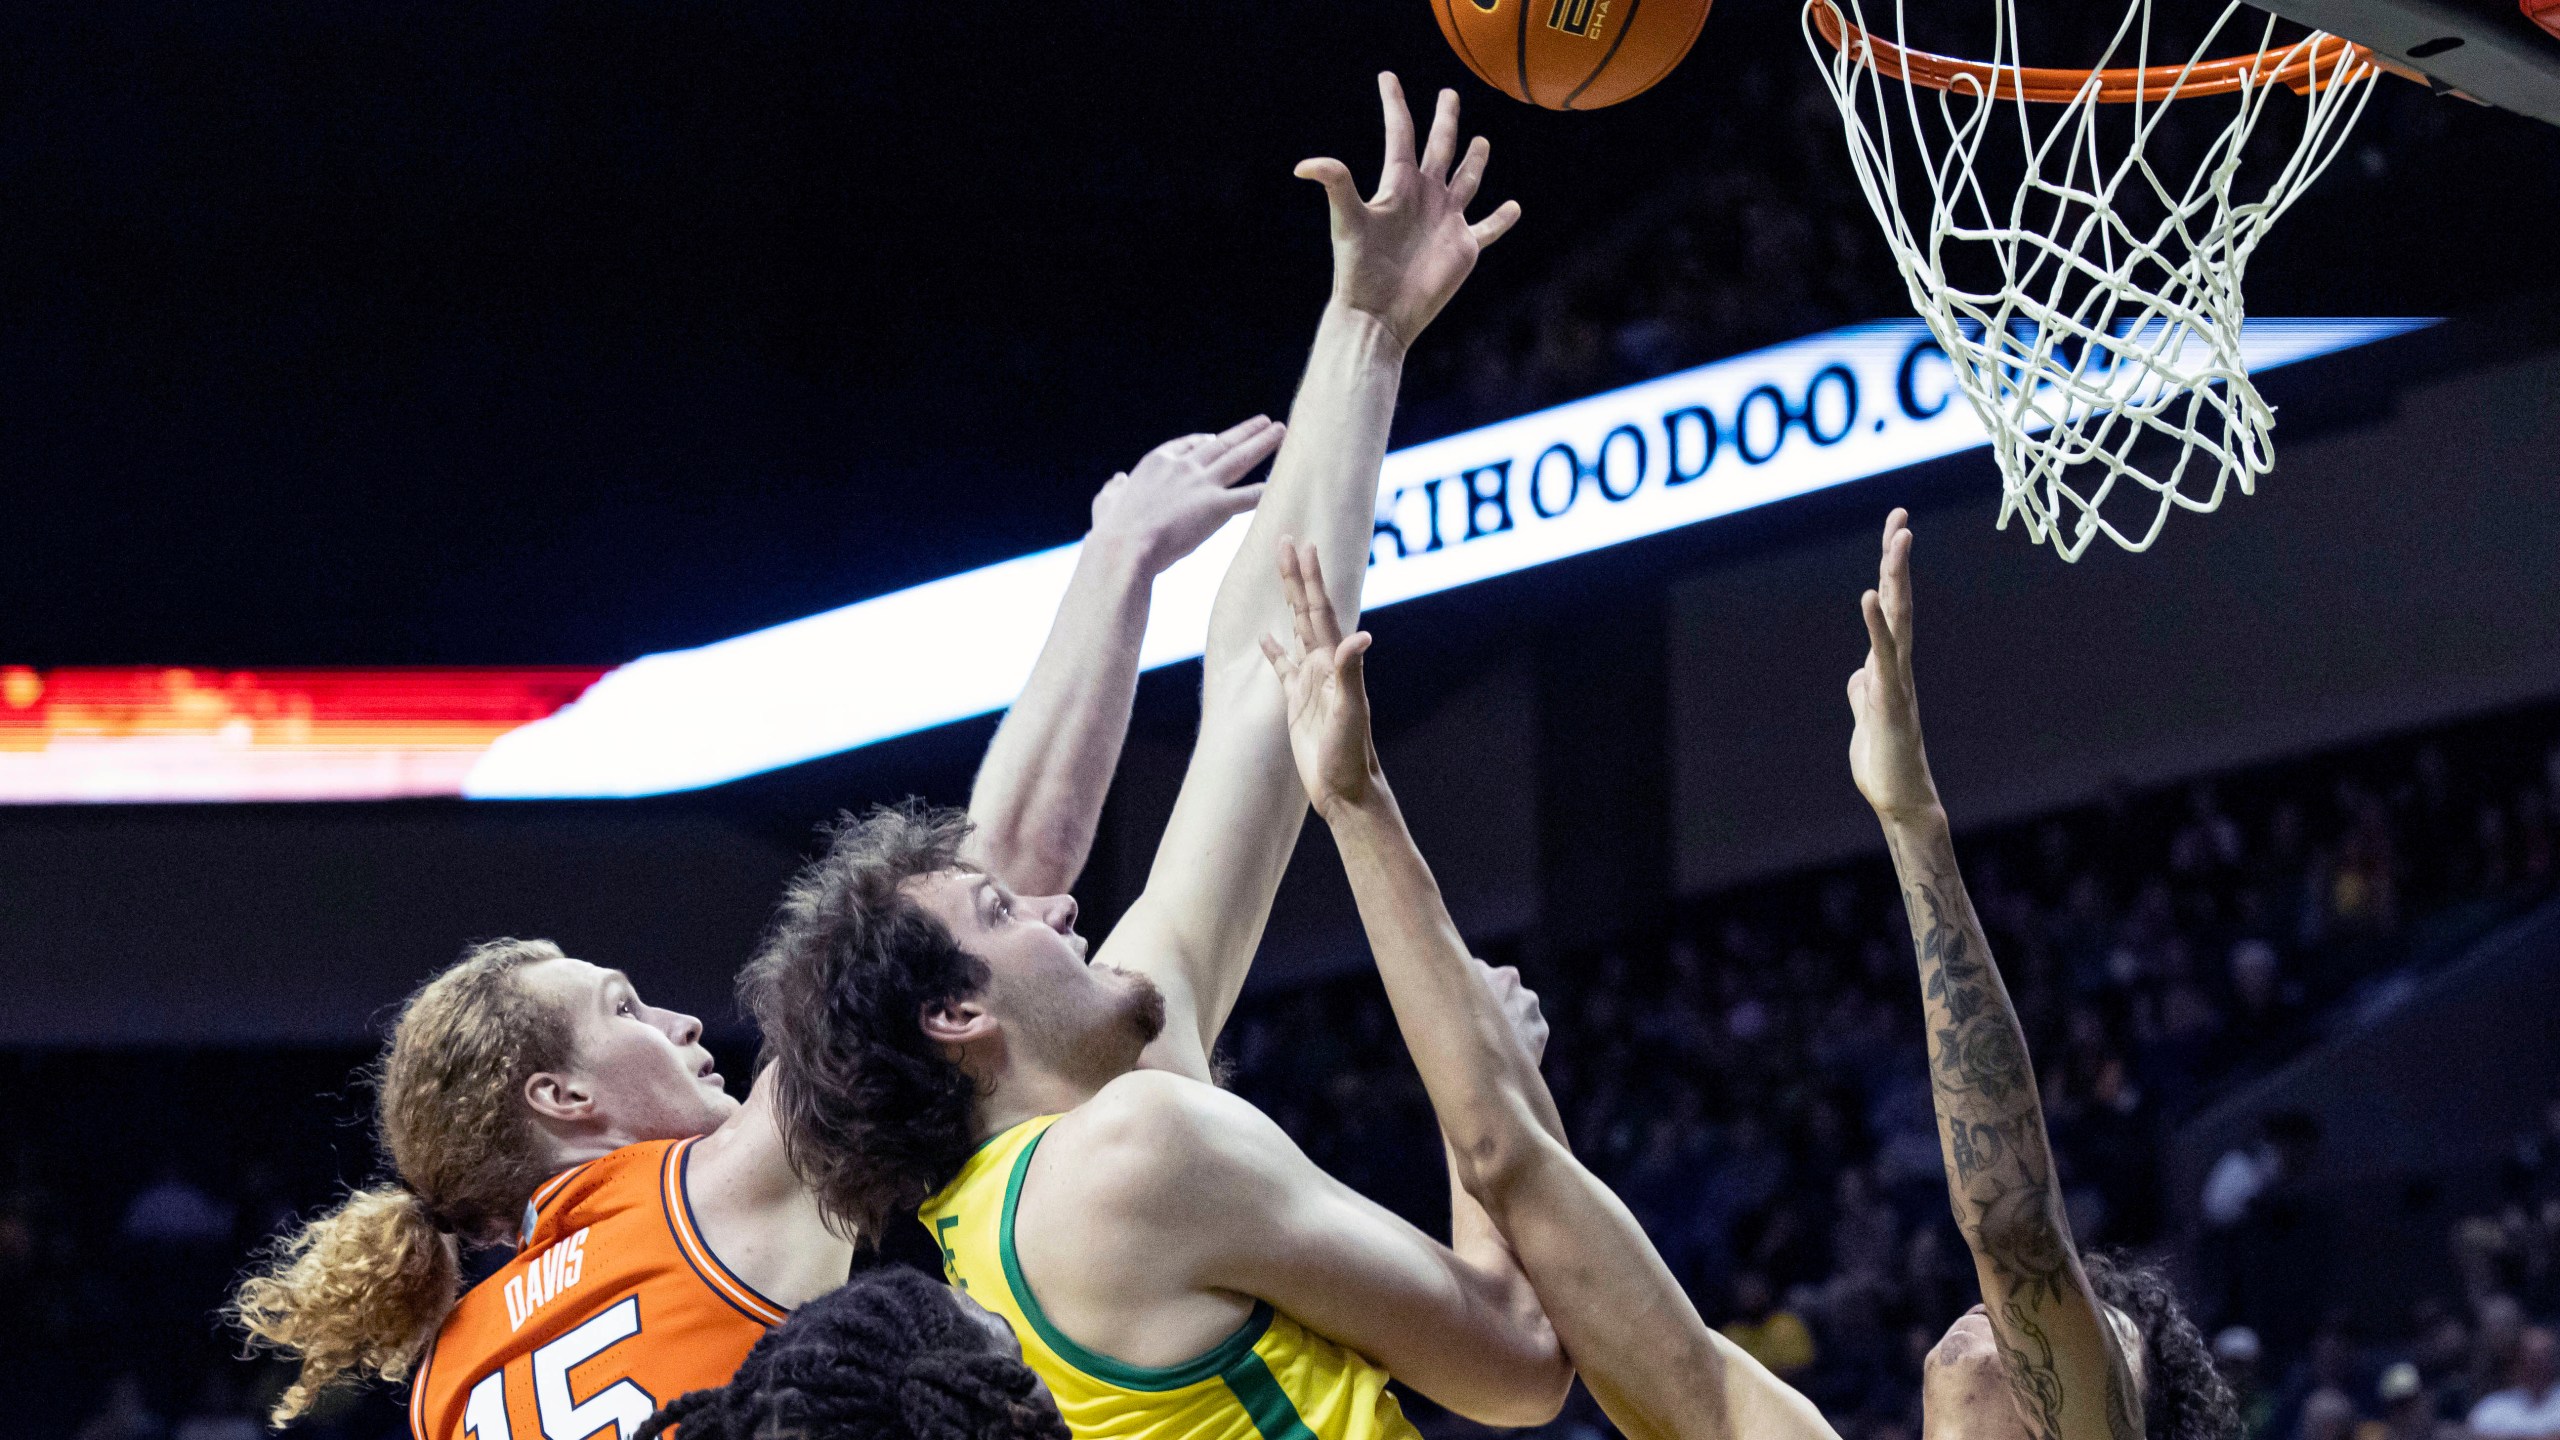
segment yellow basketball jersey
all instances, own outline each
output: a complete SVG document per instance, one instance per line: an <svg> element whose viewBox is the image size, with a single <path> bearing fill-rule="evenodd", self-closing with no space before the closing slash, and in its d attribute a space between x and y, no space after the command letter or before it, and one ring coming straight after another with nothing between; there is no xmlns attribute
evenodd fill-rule
<svg viewBox="0 0 2560 1440"><path fill-rule="evenodd" d="M1013 1241L1016 1204L1033 1155L1056 1114L1026 1121L985 1141L948 1188L921 1207L920 1218L938 1240L948 1280L1012 1325L1030 1366L1041 1376L1079 1440L1419 1440L1387 1386L1388 1374L1362 1356L1316 1334L1259 1302L1244 1325L1212 1350L1183 1365L1136 1367L1086 1349L1060 1331L1044 1313L1021 1272Z"/></svg>

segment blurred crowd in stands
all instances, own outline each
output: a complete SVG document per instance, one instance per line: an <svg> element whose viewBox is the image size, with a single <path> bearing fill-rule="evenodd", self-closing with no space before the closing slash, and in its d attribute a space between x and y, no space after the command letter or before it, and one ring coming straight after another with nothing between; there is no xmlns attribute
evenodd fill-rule
<svg viewBox="0 0 2560 1440"><path fill-rule="evenodd" d="M2504 1160L2494 1201L2469 1207L2441 1242L2441 1288L2397 1323L2357 1322L2345 1303L2357 1257L2304 1251L2290 1181L2321 1142L2309 1116L2279 1114L2184 1197L2164 1192L2160 1142L2181 1119L2345 1023L2367 1018L2553 889L2560 710L2542 709L2104 803L1964 838L1961 848L1980 911L2026 1021L2080 1238L2167 1258L2240 1390L2259 1440L2439 1440L2466 1423L2485 1437L2560 1436L2550 1320L2560 1313L2560 1099ZM1818 1399L1849 1440L1916 1440L1918 1367L1943 1327L1978 1297L1963 1244L1949 1222L1917 1020L1916 974L1889 872L1878 857L1696 901L1663 933L1592 953L1538 954L1534 936L1489 955L1523 962L1555 1025L1547 1066L1578 1149L1625 1195L1710 1319ZM228 1280L257 1241L371 1170L363 1097L349 1082L363 1051L16 1052L0 1153L0 1392L17 1398L27 1433L91 1440L248 1440L279 1371L241 1359L213 1315ZM1445 1225L1445 1177L1427 1106L1373 974L1252 998L1228 1031L1231 1078L1335 1173L1426 1226ZM405 1425L392 1391L343 1395L308 1428L347 1440L387 1440ZM1581 1401L1560 1432L1597 1427Z"/></svg>
<svg viewBox="0 0 2560 1440"><path fill-rule="evenodd" d="M2316 1118L2279 1112L2185 1199L2165 1192L2161 1145L2182 1119L2342 1025L2371 1020L2441 964L2552 891L2560 761L2548 715L2506 720L2104 803L1964 840L1963 862L2035 1055L2077 1236L2166 1258L2248 1399L2255 1434L2279 1440L2344 1440L2357 1425L2458 1424L2514 1373L2541 1398L2540 1429L2483 1432L2560 1435L2560 1393L2535 1380L2548 1340L2520 1327L2560 1311L2560 1100L2507 1165L2501 1208L2460 1222L2443 1258L2444 1292L2389 1333L2359 1333L2343 1304L2353 1257L2325 1253L2314 1200L2292 1185L2320 1145ZM1920 1361L1949 1321L1979 1298L1968 1256L1948 1217L1907 928L1890 872L1879 857L1717 896L1689 908L1665 937L1586 953L1487 952L1522 964L1555 1026L1546 1067L1577 1148L1632 1206L1711 1321L1814 1396L1851 1440L1917 1437ZM1374 976L1356 974L1252 1008L1230 1033L1237 1088L1269 1109L1329 1170L1426 1223L1446 1205L1429 1112Z"/></svg>

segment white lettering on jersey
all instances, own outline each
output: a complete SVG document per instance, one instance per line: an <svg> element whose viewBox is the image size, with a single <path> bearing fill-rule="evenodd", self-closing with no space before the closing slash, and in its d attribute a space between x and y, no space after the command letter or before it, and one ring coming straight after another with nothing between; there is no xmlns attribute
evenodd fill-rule
<svg viewBox="0 0 2560 1440"><path fill-rule="evenodd" d="M520 1330L529 1318L545 1304L577 1283L583 1272L583 1244L590 1230L586 1226L534 1256L518 1274L505 1280L503 1292L512 1330Z"/></svg>

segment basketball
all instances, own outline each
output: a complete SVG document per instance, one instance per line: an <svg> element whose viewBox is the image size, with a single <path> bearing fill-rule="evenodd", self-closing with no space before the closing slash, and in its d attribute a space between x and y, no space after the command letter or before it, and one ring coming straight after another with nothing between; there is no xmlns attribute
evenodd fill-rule
<svg viewBox="0 0 2560 1440"><path fill-rule="evenodd" d="M1617 104L1649 89L1674 70L1692 46L1710 9L1711 0L1432 0L1435 16L1451 47L1478 77L1513 98L1555 110L1589 110Z"/></svg>

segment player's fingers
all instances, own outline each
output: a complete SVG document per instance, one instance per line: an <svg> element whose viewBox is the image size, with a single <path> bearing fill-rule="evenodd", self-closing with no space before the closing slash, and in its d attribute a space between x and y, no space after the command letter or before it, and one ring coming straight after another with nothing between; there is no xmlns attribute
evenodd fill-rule
<svg viewBox="0 0 2560 1440"><path fill-rule="evenodd" d="M1884 664L1894 664L1898 655L1896 639L1886 622L1881 595L1871 588L1862 594L1861 610L1875 657Z"/></svg>
<svg viewBox="0 0 2560 1440"><path fill-rule="evenodd" d="M1488 247L1497 241L1518 222L1522 209L1516 200L1507 200L1492 213L1469 227L1479 249Z"/></svg>
<svg viewBox="0 0 2560 1440"><path fill-rule="evenodd" d="M1479 188L1489 155L1489 140L1479 135L1472 140L1450 179L1449 190L1452 205L1461 215L1474 198Z"/></svg>
<svg viewBox="0 0 2560 1440"><path fill-rule="evenodd" d="M1216 506L1227 515L1240 514L1255 508L1267 487L1267 482L1259 482L1255 484L1229 487L1221 492Z"/></svg>
<svg viewBox="0 0 2560 1440"><path fill-rule="evenodd" d="M1367 700L1365 690L1365 654L1369 646L1367 632L1360 632L1342 642L1333 654L1333 671L1337 690L1348 719L1364 731L1368 728Z"/></svg>
<svg viewBox="0 0 2560 1440"><path fill-rule="evenodd" d="M1385 138L1385 173L1382 177L1381 190L1387 189L1388 178L1399 170L1415 165L1414 131L1410 112L1400 82L1393 72L1381 72L1378 83L1382 106Z"/></svg>
<svg viewBox="0 0 2560 1440"><path fill-rule="evenodd" d="M1422 174L1430 180L1439 181L1446 177L1457 152L1459 98L1454 90L1442 89L1437 97L1434 116L1419 163Z"/></svg>
<svg viewBox="0 0 2560 1440"><path fill-rule="evenodd" d="M1200 443L1191 447L1185 454L1196 465L1213 472L1232 451L1238 441L1251 431L1255 422L1247 423L1218 433L1198 437Z"/></svg>
<svg viewBox="0 0 2560 1440"><path fill-rule="evenodd" d="M1283 537L1279 547L1279 563L1284 596L1290 608L1294 635L1301 651L1310 651L1316 646L1316 632L1309 609L1308 584L1303 574L1297 546L1289 537Z"/></svg>
<svg viewBox="0 0 2560 1440"><path fill-rule="evenodd" d="M1316 626L1317 642L1329 648L1338 645L1343 638L1338 619L1325 583L1320 555L1312 541L1302 545L1301 563L1309 600L1309 610Z"/></svg>
<svg viewBox="0 0 2560 1440"><path fill-rule="evenodd" d="M1239 440L1209 461L1208 468L1211 477L1220 485L1229 485L1274 453L1285 437L1285 426L1273 424Z"/></svg>
<svg viewBox="0 0 2560 1440"><path fill-rule="evenodd" d="M1335 649L1335 668L1346 687L1356 687L1361 681L1365 655L1373 642L1369 632L1359 631L1344 639Z"/></svg>
<svg viewBox="0 0 2560 1440"><path fill-rule="evenodd" d="M1885 619L1896 640L1896 661L1907 668L1909 661L1912 608L1912 593L1909 559L1914 537L1908 529L1902 529L1889 538L1882 568L1881 599Z"/></svg>
<svg viewBox="0 0 2560 1440"><path fill-rule="evenodd" d="M1291 669L1287 654L1274 637L1266 634L1259 638L1260 649L1274 670L1285 682Z"/></svg>
<svg viewBox="0 0 2560 1440"><path fill-rule="evenodd" d="M1301 161L1293 171L1296 176L1322 185L1327 193L1329 203L1337 216L1346 217L1357 212L1362 203L1349 168L1339 161L1326 156Z"/></svg>
<svg viewBox="0 0 2560 1440"><path fill-rule="evenodd" d="M1215 434L1213 438L1222 446L1232 446L1258 433L1273 423L1268 415L1257 415Z"/></svg>

